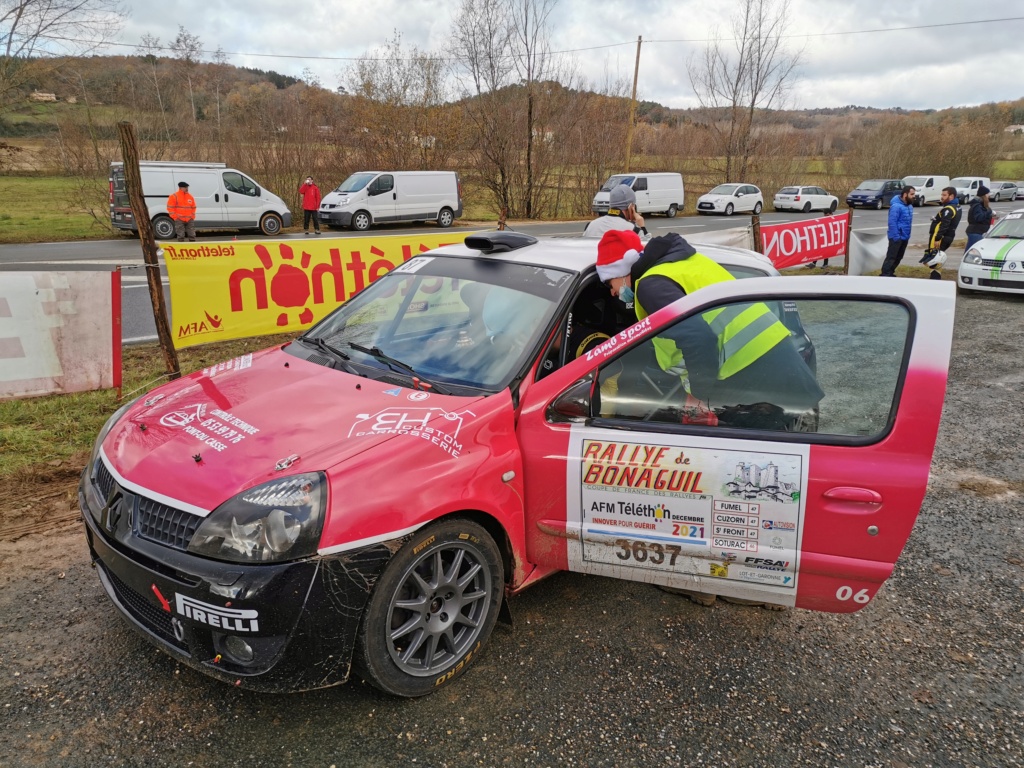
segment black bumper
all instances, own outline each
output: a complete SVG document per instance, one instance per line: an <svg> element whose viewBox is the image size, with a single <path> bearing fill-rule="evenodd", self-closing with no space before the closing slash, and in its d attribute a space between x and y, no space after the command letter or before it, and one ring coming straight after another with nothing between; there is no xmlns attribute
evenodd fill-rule
<svg viewBox="0 0 1024 768"><path fill-rule="evenodd" d="M357 631L370 591L393 553L383 543L329 557L317 557L291 563L251 566L213 561L157 544L140 537L130 521L138 515L122 514L110 525L109 503L95 517L81 486L79 496L90 552L105 591L129 624L159 648L198 671L242 688L277 693L292 692L340 684L348 680ZM254 652L251 661L232 654L231 635L245 641ZM130 508L137 498L125 493L122 510Z"/></svg>
<svg viewBox="0 0 1024 768"><path fill-rule="evenodd" d="M319 218L322 223L333 226L346 227L350 226L352 218L352 212L341 212L321 209L319 212Z"/></svg>

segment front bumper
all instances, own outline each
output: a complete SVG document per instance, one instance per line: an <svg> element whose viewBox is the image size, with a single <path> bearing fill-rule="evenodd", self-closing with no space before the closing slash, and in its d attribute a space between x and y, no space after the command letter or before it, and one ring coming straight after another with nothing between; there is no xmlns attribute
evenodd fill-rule
<svg viewBox="0 0 1024 768"><path fill-rule="evenodd" d="M263 565L245 565L208 560L152 541L138 534L142 497L114 485L101 502L87 468L78 492L91 557L107 595L131 626L158 647L198 671L234 685L260 691L284 693L336 685L348 680L357 630L371 590L393 553L383 543L331 557L316 557L290 563ZM240 658L236 650L241 640L252 650L252 659Z"/></svg>
<svg viewBox="0 0 1024 768"><path fill-rule="evenodd" d="M350 226L353 213L346 211L344 212L331 209L320 209L319 216L321 222L329 225L336 226L346 227Z"/></svg>
<svg viewBox="0 0 1024 768"><path fill-rule="evenodd" d="M971 290L1019 294L1024 293L1024 262L1013 260L1007 260L1001 268L992 266L969 264L962 261L958 269L957 282L964 289Z"/></svg>

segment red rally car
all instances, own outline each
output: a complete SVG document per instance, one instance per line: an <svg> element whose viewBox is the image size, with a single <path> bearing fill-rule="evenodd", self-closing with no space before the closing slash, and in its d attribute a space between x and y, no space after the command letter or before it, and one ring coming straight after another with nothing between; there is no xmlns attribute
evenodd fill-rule
<svg viewBox="0 0 1024 768"><path fill-rule="evenodd" d="M427 694L457 677L480 652L509 596L562 569L813 610L848 613L866 606L892 572L922 504L943 403L953 324L952 283L858 277L780 277L764 256L711 244L696 246L738 278L702 289L636 323L632 308L611 296L595 272L596 240L544 240L498 231L415 257L375 282L293 342L232 360L155 389L115 412L98 437L79 491L91 554L109 598L133 626L170 655L218 679L263 691L301 690L345 682L352 672L399 697ZM715 393L700 404L707 419L692 420L686 366L662 370L655 344L709 324L717 309L736 314L754 306L779 320L825 394L815 406L795 408L774 390Z"/></svg>

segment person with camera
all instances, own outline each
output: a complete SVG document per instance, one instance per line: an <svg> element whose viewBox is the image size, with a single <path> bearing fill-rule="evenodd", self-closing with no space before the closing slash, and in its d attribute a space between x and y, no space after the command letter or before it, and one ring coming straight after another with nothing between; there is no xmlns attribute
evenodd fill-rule
<svg viewBox="0 0 1024 768"><path fill-rule="evenodd" d="M303 224L304 234L309 235L309 230L310 222L312 221L316 235L321 235L318 213L322 197L319 188L315 184L312 176L307 176L304 183L298 189L298 193L302 199L303 217Z"/></svg>
<svg viewBox="0 0 1024 768"><path fill-rule="evenodd" d="M635 193L630 187L624 184L619 184L609 192L609 210L607 215L598 217L589 223L585 229L583 236L588 237L601 238L605 232L614 230L629 231L648 235L643 216L637 210Z"/></svg>

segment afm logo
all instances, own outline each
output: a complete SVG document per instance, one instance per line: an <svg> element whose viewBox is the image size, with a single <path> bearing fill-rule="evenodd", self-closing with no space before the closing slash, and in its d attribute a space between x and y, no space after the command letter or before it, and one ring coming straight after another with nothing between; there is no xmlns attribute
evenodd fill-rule
<svg viewBox="0 0 1024 768"><path fill-rule="evenodd" d="M183 338L219 332L223 331L223 319L218 315L210 315L210 313L204 311L204 319L194 322L179 325L178 332L178 338Z"/></svg>

